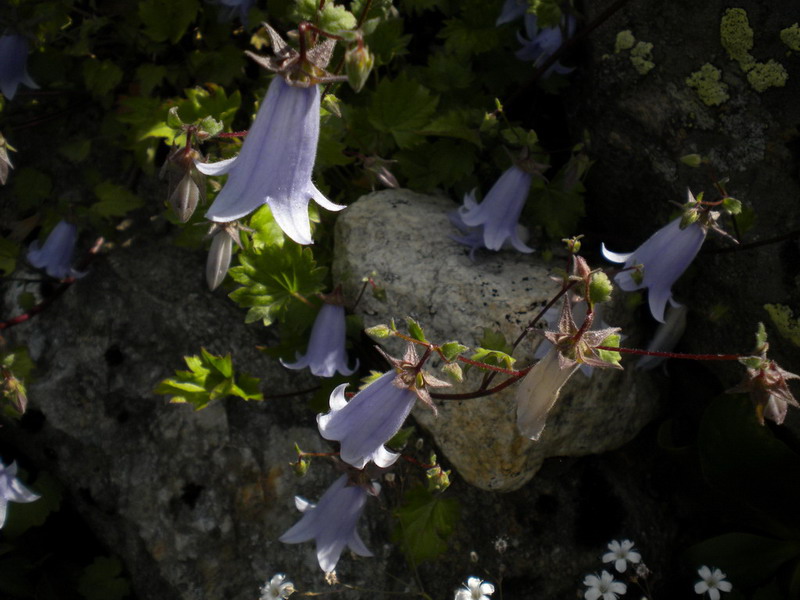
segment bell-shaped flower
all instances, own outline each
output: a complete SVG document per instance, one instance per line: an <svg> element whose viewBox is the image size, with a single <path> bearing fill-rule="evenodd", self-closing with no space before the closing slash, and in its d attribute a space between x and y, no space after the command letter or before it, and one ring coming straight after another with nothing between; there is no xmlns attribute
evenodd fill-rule
<svg viewBox="0 0 800 600"><path fill-rule="evenodd" d="M197 163L198 170L207 175L228 174L228 180L206 213L206 217L215 222L228 222L244 217L264 204L269 204L275 220L287 236L299 244L313 244L307 205L312 198L321 206L330 210L341 210L346 207L330 202L312 183L311 176L315 160L320 126L320 92L316 84L303 87L290 85L280 76L276 76L271 83L266 97L246 137L240 155L214 163Z"/></svg>
<svg viewBox="0 0 800 600"><path fill-rule="evenodd" d="M323 377L332 377L337 371L344 376L351 375L358 367L358 359L352 369L347 367L347 355L345 347L346 332L345 313L344 306L335 304L325 303L321 308L314 322L306 354L302 356L298 353L296 362L292 363L281 361L284 366L291 369L302 369L308 366L314 376Z"/></svg>
<svg viewBox="0 0 800 600"><path fill-rule="evenodd" d="M44 244L41 248L37 240L32 242L27 253L27 258L31 265L37 268L43 269L52 277L59 279L71 277L80 278L86 273L76 271L71 266L77 238L77 226L62 220L52 230Z"/></svg>
<svg viewBox="0 0 800 600"><path fill-rule="evenodd" d="M707 230L699 221L682 228L680 217L656 232L632 253L623 254L610 251L603 245L602 252L607 260L624 264L625 269L614 277L616 282L624 291L634 291L647 287L650 312L656 320L663 323L666 304L670 300L672 284L680 277L697 255L705 239ZM643 270L633 269L636 264L643 264Z"/></svg>
<svg viewBox="0 0 800 600"><path fill-rule="evenodd" d="M603 368L622 368L618 363L610 361L596 348L607 343L610 337L616 335L620 328L591 329L583 330L576 325L572 312L570 299L565 297L557 331L545 333L545 337L554 345L544 357L532 367L522 380L515 396L517 404L517 427L522 435L536 441L540 436L545 427L547 416L557 401L562 387L581 365Z"/></svg>
<svg viewBox="0 0 800 600"><path fill-rule="evenodd" d="M458 210L461 221L468 227L483 226L483 242L486 248L497 251L501 249L507 239L516 250L526 253L533 252L519 237L518 220L528 195L532 181L532 174L515 165L504 172L480 204L476 203L474 190L464 197L464 204Z"/></svg>
<svg viewBox="0 0 800 600"><path fill-rule="evenodd" d="M559 350L552 346L543 359L536 363L525 376L519 386L516 393L517 411L517 427L520 434L534 441L538 440L545 427L547 416L559 397L560 391L563 386L575 372L580 365L576 363L563 369L559 361Z"/></svg>
<svg viewBox="0 0 800 600"><path fill-rule="evenodd" d="M33 89L38 89L38 85L32 80L27 71L28 43L24 36L17 34L7 34L0 37L0 92L9 100L13 99L21 83Z"/></svg>
<svg viewBox="0 0 800 600"><path fill-rule="evenodd" d="M362 486L348 485L348 475L342 475L327 490L316 505L312 504L300 497L295 498L296 507L303 513L302 518L278 539L285 543L300 543L314 539L316 543L316 552L319 565L326 574L334 570L344 548L348 547L356 554L367 557L372 556L357 532L357 524L365 506L368 493Z"/></svg>
<svg viewBox="0 0 800 600"><path fill-rule="evenodd" d="M542 64L562 46L565 40L573 36L576 28L575 18L570 15L565 15L562 19L561 25L556 27L539 28L536 15L531 13L525 13L524 22L527 38L518 33L518 39L522 46L516 53L516 57L521 60L533 62L536 67ZM545 71L545 76L549 76L553 72L564 74L570 73L573 69L564 66L557 62Z"/></svg>
<svg viewBox="0 0 800 600"><path fill-rule="evenodd" d="M399 430L413 407L417 396L413 389L405 385L395 371L391 370L359 392L348 402L345 398L346 383L336 387L330 397L330 412L316 416L321 436L328 440L340 442L340 459L358 469L362 469L370 460L383 469L396 461L399 455L388 450L384 446Z"/></svg>
<svg viewBox="0 0 800 600"><path fill-rule="evenodd" d="M37 500L40 496L30 491L16 478L17 468L16 462L7 467L0 461L0 528L2 528L5 522L7 512L8 502L28 503Z"/></svg>

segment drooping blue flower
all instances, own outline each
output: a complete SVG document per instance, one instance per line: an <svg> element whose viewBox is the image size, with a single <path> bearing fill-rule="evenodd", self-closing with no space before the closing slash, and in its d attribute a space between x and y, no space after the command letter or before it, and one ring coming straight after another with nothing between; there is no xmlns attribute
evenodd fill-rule
<svg viewBox="0 0 800 600"><path fill-rule="evenodd" d="M394 463L399 455L388 450L384 446L399 430L413 407L417 396L413 390L403 385L395 371L391 370L359 392L348 403L345 398L346 383L336 387L330 397L330 412L318 415L317 420L320 433L324 439L340 442L340 459L360 470L371 460L378 466L384 468Z"/></svg>
<svg viewBox="0 0 800 600"><path fill-rule="evenodd" d="M17 468L16 462L6 467L0 460L0 529L4 525L6 518L8 502L28 503L37 500L40 496L30 491L16 478Z"/></svg>
<svg viewBox="0 0 800 600"><path fill-rule="evenodd" d="M671 299L671 287L693 261L705 240L707 229L699 222L695 222L681 229L681 218L677 218L656 232L632 253L615 253L602 246L602 254L609 260L624 264L624 270L615 276L616 283L625 291L632 291L647 288L649 305L652 316L658 321L663 323L666 304ZM640 276L630 267L641 263L644 267Z"/></svg>
<svg viewBox="0 0 800 600"><path fill-rule="evenodd" d="M348 547L356 554L367 557L372 556L357 532L357 524L365 506L368 493L362 486L348 486L348 475L342 475L332 484L315 505L299 497L295 498L296 507L303 513L302 518L278 539L285 543L300 543L314 539L316 543L317 559L322 570L327 573L334 570L344 548Z"/></svg>
<svg viewBox="0 0 800 600"><path fill-rule="evenodd" d="M524 15L527 11L529 4L527 0L506 0L496 21L496 27L512 21Z"/></svg>
<svg viewBox="0 0 800 600"><path fill-rule="evenodd" d="M539 28L536 14L526 13L524 19L524 24L527 38L518 33L518 39L522 46L516 53L516 57L521 60L533 62L536 67L542 64L560 48L565 41L574 35L576 24L575 18L570 15L565 15L560 26L555 27ZM561 74L568 74L574 69L563 66L557 61L544 73L545 77L554 72Z"/></svg>
<svg viewBox="0 0 800 600"><path fill-rule="evenodd" d="M282 77L276 76L271 83L266 97L237 157L213 163L197 163L197 169L208 175L229 174L228 180L207 212L205 217L216 222L228 222L244 217L264 204L269 204L275 220L287 236L299 244L313 244L308 213L308 203L312 198L323 208L338 211L346 207L330 202L311 181L319 134L320 94L317 84L303 87L289 85Z"/></svg>
<svg viewBox="0 0 800 600"><path fill-rule="evenodd" d="M358 367L358 360L353 368L347 368L347 355L345 347L346 328L344 307L340 305L325 303L321 308L315 320L305 356L297 355L297 361L293 363L280 362L286 367L292 369L302 369L308 366L314 376L323 377L332 377L337 371L344 376L351 375Z"/></svg>
<svg viewBox="0 0 800 600"><path fill-rule="evenodd" d="M464 204L458 210L462 222L469 227L483 226L483 242L485 247L492 250L500 250L507 240L517 250L525 253L534 252L519 237L518 220L528 195L532 181L532 174L514 165L503 173L480 204L476 203L474 190L464 196Z"/></svg>
<svg viewBox="0 0 800 600"><path fill-rule="evenodd" d="M32 242L27 253L27 260L36 268L44 269L52 277L59 279L70 277L83 277L85 273L76 271L71 265L77 238L77 226L62 220L53 228L41 249L37 240Z"/></svg>
<svg viewBox="0 0 800 600"><path fill-rule="evenodd" d="M28 43L24 36L17 34L7 34L0 37L0 92L9 100L13 99L21 83L33 89L38 89L38 85L32 80L27 71Z"/></svg>
<svg viewBox="0 0 800 600"><path fill-rule="evenodd" d="M458 229L462 235L460 236L450 235L449 238L470 248L469 257L475 263L475 251L480 248L485 248L483 232L483 226L469 227L463 221L461 214L457 209L446 214L452 225Z"/></svg>

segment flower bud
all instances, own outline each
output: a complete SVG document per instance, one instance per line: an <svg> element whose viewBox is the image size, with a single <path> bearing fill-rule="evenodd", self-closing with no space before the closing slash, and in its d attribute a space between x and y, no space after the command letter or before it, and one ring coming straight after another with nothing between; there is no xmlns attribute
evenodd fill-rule
<svg viewBox="0 0 800 600"><path fill-rule="evenodd" d="M184 223L190 219L196 208L200 197L200 190L197 184L192 177L190 171L185 174L170 196L169 203L179 220Z"/></svg>
<svg viewBox="0 0 800 600"><path fill-rule="evenodd" d="M223 281L230 265L232 253L232 239L225 229L219 229L212 239L207 261L206 270L206 278L210 291L216 289Z"/></svg>
<svg viewBox="0 0 800 600"><path fill-rule="evenodd" d="M680 161L686 165L695 168L700 166L703 162L703 158L698 154L694 153L695 154L688 154L681 157Z"/></svg>
<svg viewBox="0 0 800 600"><path fill-rule="evenodd" d="M358 93L362 89L374 65L374 57L363 44L360 43L354 47L347 50L345 54L345 69L350 86Z"/></svg>
<svg viewBox="0 0 800 600"><path fill-rule="evenodd" d="M592 304L609 301L613 290L613 285L608 276L603 272L596 272L592 274L589 286L589 299Z"/></svg>

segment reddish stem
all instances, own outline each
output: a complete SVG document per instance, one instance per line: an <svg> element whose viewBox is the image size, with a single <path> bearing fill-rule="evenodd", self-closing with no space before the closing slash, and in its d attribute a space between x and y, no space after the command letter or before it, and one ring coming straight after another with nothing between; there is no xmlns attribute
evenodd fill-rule
<svg viewBox="0 0 800 600"><path fill-rule="evenodd" d="M527 373L527 370L519 373L521 375L514 377L512 376L496 386L490 389L478 390L474 392L470 392L458 394L452 394L432 392L430 394L432 398L442 400L463 400L479 398L491 395L500 391L513 384L525 374Z"/></svg>
<svg viewBox="0 0 800 600"><path fill-rule="evenodd" d="M27 311L8 320L4 321L0 321L0 330L6 329L13 326L26 322L36 315L44 311L74 283L78 279L74 277L69 277L62 280L50 296L46 298L41 302ZM100 237L96 241L85 257L76 268L81 271L92 261L97 254L104 241L104 237Z"/></svg>
<svg viewBox="0 0 800 600"><path fill-rule="evenodd" d="M631 348L602 346L597 346L596 349L627 354L634 354L638 355L695 360L704 360L711 361L715 360L724 361L729 361L738 360L748 355L736 354L695 354L651 351Z"/></svg>

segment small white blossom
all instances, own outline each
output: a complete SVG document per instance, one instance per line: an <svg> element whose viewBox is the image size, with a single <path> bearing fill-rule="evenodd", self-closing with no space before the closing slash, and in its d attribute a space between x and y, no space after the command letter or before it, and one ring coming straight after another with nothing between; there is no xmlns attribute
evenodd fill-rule
<svg viewBox="0 0 800 600"><path fill-rule="evenodd" d="M588 588L584 594L585 600L597 600L601 598L604 600L617 600L619 594L625 594L627 590L626 584L614 580L612 575L603 569L600 577L592 574L586 576L583 583Z"/></svg>
<svg viewBox="0 0 800 600"><path fill-rule="evenodd" d="M494 593L495 589L493 585L484 581L477 577L468 577L466 585L458 589L455 594L454 600L489 600L489 596Z"/></svg>
<svg viewBox="0 0 800 600"><path fill-rule="evenodd" d="M295 591L293 583L290 581L285 581L286 575L282 573L279 573L274 575L270 581L266 583L261 589L261 595L259 600L264 600L287 599Z"/></svg>
<svg viewBox="0 0 800 600"><path fill-rule="evenodd" d="M627 540L620 542L616 540L612 540L608 545L609 552L603 555L602 560L605 563L614 562L614 566L617 572L624 573L627 567L627 563L636 564L641 563L641 554L633 550L634 542Z"/></svg>
<svg viewBox="0 0 800 600"><path fill-rule="evenodd" d="M710 600L720 600L720 592L730 592L733 586L730 582L726 581L726 575L719 569L713 569L713 571L707 566L703 566L698 569L698 575L701 577L701 581L697 582L694 588L696 593L700 595L707 593Z"/></svg>

